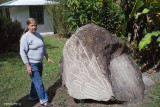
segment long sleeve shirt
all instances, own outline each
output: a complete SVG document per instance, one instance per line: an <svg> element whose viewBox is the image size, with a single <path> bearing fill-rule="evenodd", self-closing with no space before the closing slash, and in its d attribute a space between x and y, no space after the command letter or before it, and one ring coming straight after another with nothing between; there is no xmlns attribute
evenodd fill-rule
<svg viewBox="0 0 160 107"><path fill-rule="evenodd" d="M43 38L42 37L38 32L32 33L34 34L27 32L21 37L20 44L20 53L22 60L24 64L29 63L41 63L43 60L44 55L48 54L47 53L45 46L43 42Z"/></svg>

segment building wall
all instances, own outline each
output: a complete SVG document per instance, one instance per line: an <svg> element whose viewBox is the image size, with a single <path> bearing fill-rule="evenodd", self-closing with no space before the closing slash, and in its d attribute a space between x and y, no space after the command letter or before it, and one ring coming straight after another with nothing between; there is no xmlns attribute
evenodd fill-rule
<svg viewBox="0 0 160 107"><path fill-rule="evenodd" d="M26 21L28 17L29 19L29 13L28 9L29 11L28 7L10 7L10 16L13 21L15 20L19 20L17 21L21 22L22 27L25 28L26 28Z"/></svg>
<svg viewBox="0 0 160 107"><path fill-rule="evenodd" d="M45 12L45 7L44 10L44 25L38 25L38 29L40 33L41 31L45 30L45 32L53 32L53 28L50 21L49 17L46 11Z"/></svg>
<svg viewBox="0 0 160 107"><path fill-rule="evenodd" d="M9 8L10 12L10 18L13 20L18 20L21 24L24 29L26 29L26 22L29 17L29 7L27 6L23 6L19 7L11 7ZM44 33L51 33L52 34L53 33L53 29L49 19L49 17L45 10L44 11L44 24L40 24L36 26L38 27L37 30L38 32L46 34Z"/></svg>

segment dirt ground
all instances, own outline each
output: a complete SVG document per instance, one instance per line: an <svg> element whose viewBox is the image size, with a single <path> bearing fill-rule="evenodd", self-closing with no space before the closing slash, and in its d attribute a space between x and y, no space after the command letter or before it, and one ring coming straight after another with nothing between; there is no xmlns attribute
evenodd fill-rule
<svg viewBox="0 0 160 107"><path fill-rule="evenodd" d="M65 86L62 86L61 81L61 79L59 79L59 80L52 84L47 91L47 92L49 99L50 103L54 104L53 105L53 107L142 107L142 104L140 104L133 106L132 104L132 106L125 103L108 102L104 102L89 100L77 100L73 98L68 95L67 90ZM18 101L18 102L16 103L21 104L22 107L41 107L40 103L38 102L40 101L28 101L28 95L26 96ZM144 98L143 102L151 102L152 100L148 97L148 93L144 96ZM151 87L147 87L148 92L149 92L149 89L153 88Z"/></svg>
<svg viewBox="0 0 160 107"><path fill-rule="evenodd" d="M67 90L65 86L61 86L57 91L57 92L54 99L52 103L53 105L53 107L131 107L131 105L129 105L125 103L107 102L103 102L90 100L82 100L82 101L74 99L68 95L67 91L65 90ZM143 101L146 102L150 102L153 101L149 98L148 97L146 94ZM142 104L139 104L134 106L132 105L132 107L142 107ZM35 107L37 107L36 105Z"/></svg>

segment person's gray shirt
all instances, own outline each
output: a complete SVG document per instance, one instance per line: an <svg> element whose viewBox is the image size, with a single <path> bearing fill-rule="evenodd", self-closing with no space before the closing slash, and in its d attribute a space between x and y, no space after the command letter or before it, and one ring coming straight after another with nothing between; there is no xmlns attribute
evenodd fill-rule
<svg viewBox="0 0 160 107"><path fill-rule="evenodd" d="M48 54L47 53L45 46L43 42L43 39L41 35L37 32L34 33L34 34L27 32L21 37L20 44L20 54L22 59L24 63L24 64L29 63L41 63L43 60L44 55Z"/></svg>

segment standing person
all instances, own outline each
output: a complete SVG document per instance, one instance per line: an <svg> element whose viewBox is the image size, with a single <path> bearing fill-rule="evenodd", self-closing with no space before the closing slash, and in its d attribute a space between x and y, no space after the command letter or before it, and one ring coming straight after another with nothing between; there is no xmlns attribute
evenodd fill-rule
<svg viewBox="0 0 160 107"><path fill-rule="evenodd" d="M43 57L45 56L47 61L50 62L54 63L55 62L48 58L48 56L47 51L43 42L43 39L41 35L37 32L36 33L37 27L37 25L35 19L31 18L30 17L27 21L27 30L26 30L24 35L21 37L20 44L20 54L23 62L26 66L27 72L30 76L32 80L30 93L29 98L29 100L39 100L37 99L39 98L41 105L48 106L52 106L49 102L48 104L48 99L47 94L42 81L42 76L43 64L42 66ZM38 97L36 96L38 95Z"/></svg>

